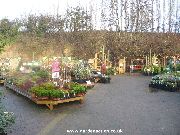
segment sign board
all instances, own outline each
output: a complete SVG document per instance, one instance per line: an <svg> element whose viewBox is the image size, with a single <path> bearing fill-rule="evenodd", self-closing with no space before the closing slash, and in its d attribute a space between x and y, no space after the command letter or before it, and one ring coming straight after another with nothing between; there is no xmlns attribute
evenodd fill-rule
<svg viewBox="0 0 180 135"><path fill-rule="evenodd" d="M57 60L55 61L53 61L52 66L52 72L59 72L60 70L60 66L59 68L60 64Z"/></svg>
<svg viewBox="0 0 180 135"><path fill-rule="evenodd" d="M59 78L59 72L53 72L52 74L52 78L55 79L55 78Z"/></svg>

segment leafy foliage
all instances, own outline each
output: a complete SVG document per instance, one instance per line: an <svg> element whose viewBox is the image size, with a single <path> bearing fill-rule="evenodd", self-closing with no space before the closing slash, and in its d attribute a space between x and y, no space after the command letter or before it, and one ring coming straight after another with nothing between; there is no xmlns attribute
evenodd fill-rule
<svg viewBox="0 0 180 135"><path fill-rule="evenodd" d="M11 125L15 123L15 118L13 114L12 113L6 112L6 110L2 104L1 99L1 94L2 94L0 91L0 134L8 133L7 132L7 131Z"/></svg>
<svg viewBox="0 0 180 135"><path fill-rule="evenodd" d="M35 76L37 76L41 78L48 78L49 76L49 74L47 70L39 70L35 72Z"/></svg>
<svg viewBox="0 0 180 135"><path fill-rule="evenodd" d="M73 74L75 77L75 79L87 79L90 75L90 69L85 63L81 62L80 62L75 65L74 66L72 70Z"/></svg>
<svg viewBox="0 0 180 135"><path fill-rule="evenodd" d="M143 71L143 73L148 74L159 74L163 72L162 69L162 67L160 66L150 65L152 66L146 66L142 69Z"/></svg>
<svg viewBox="0 0 180 135"><path fill-rule="evenodd" d="M64 96L64 92L61 90L60 90L57 88L56 87L53 83L43 83L43 84L35 86L33 86L30 90L31 93L33 93L38 97L42 97L57 98L63 98Z"/></svg>
<svg viewBox="0 0 180 135"><path fill-rule="evenodd" d="M86 87L79 85L75 85L76 86L73 86L72 90L76 93L74 94L85 93L87 91Z"/></svg>
<svg viewBox="0 0 180 135"><path fill-rule="evenodd" d="M165 90L173 91L180 90L180 74L177 72L172 72L174 73L169 73L165 74L157 75L151 78L153 79L151 80L149 86L152 87L153 87Z"/></svg>
<svg viewBox="0 0 180 135"><path fill-rule="evenodd" d="M50 97L53 98L64 98L64 92L61 90L51 90L50 93Z"/></svg>
<svg viewBox="0 0 180 135"><path fill-rule="evenodd" d="M106 75L114 75L115 73L116 72L114 68L108 68L106 71Z"/></svg>
<svg viewBox="0 0 180 135"><path fill-rule="evenodd" d="M0 52L2 51L5 46L10 44L14 42L14 40L15 42L19 33L18 31L19 27L19 24L15 23L16 22L11 22L7 19L4 19L0 20Z"/></svg>

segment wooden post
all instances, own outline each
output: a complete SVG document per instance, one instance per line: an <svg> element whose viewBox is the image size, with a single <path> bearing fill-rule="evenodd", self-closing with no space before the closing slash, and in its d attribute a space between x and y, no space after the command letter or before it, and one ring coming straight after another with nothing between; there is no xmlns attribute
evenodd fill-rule
<svg viewBox="0 0 180 135"><path fill-rule="evenodd" d="M84 98L79 100L82 105L84 102Z"/></svg>
<svg viewBox="0 0 180 135"><path fill-rule="evenodd" d="M125 56L123 59L119 59L119 63L117 64L119 64L118 69L119 74L124 73L125 73L126 64L125 60Z"/></svg>
<svg viewBox="0 0 180 135"><path fill-rule="evenodd" d="M53 110L53 104L46 104L47 107L51 110Z"/></svg>
<svg viewBox="0 0 180 135"><path fill-rule="evenodd" d="M105 54L104 56L104 60L105 66L107 63L107 59Z"/></svg>

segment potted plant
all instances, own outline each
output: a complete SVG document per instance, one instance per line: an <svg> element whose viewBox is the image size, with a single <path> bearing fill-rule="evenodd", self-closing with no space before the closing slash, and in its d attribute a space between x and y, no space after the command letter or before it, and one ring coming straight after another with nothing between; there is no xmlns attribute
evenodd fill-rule
<svg viewBox="0 0 180 135"><path fill-rule="evenodd" d="M33 86L29 91L30 95L31 93L31 98L33 98L37 97L37 93L39 93L39 91L44 89L44 88L38 85L37 86Z"/></svg>
<svg viewBox="0 0 180 135"><path fill-rule="evenodd" d="M69 90L69 97L71 98L75 98L76 96L75 91L73 90Z"/></svg>
<svg viewBox="0 0 180 135"><path fill-rule="evenodd" d="M70 83L68 82L66 83L64 83L63 88L66 90L68 90L70 86Z"/></svg>
<svg viewBox="0 0 180 135"><path fill-rule="evenodd" d="M72 77L73 77L72 81L75 82L82 83L86 83L87 80L90 76L90 68L87 66L88 65L83 62L80 62L75 65L74 66L72 70Z"/></svg>
<svg viewBox="0 0 180 135"><path fill-rule="evenodd" d="M52 100L59 100L64 98L64 94L62 90L51 90L50 92L50 96Z"/></svg>
<svg viewBox="0 0 180 135"><path fill-rule="evenodd" d="M68 90L62 90L62 91L64 94L64 98L66 99L70 98L70 96Z"/></svg>
<svg viewBox="0 0 180 135"><path fill-rule="evenodd" d="M86 87L79 85L78 85L73 88L73 89L77 97L81 96L85 96L84 95L86 92Z"/></svg>
<svg viewBox="0 0 180 135"><path fill-rule="evenodd" d="M45 100L49 99L49 90L41 89L36 91L36 95L39 100Z"/></svg>
<svg viewBox="0 0 180 135"><path fill-rule="evenodd" d="M152 78L152 79L149 85L151 87L165 90L175 92L173 91L178 91L180 87L179 86L178 84L179 80L179 76L175 74L177 73L169 73L167 74L157 75L153 77Z"/></svg>

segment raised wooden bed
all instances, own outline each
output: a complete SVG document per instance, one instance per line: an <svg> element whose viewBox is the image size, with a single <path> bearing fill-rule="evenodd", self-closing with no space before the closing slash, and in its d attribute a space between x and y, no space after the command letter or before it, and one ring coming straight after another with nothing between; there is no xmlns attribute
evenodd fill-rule
<svg viewBox="0 0 180 135"><path fill-rule="evenodd" d="M37 104L40 104L45 105L51 110L53 110L55 104L56 105L63 103L75 101L80 101L80 103L83 103L84 101L84 96L79 97L71 98L60 100L55 101L53 100L40 100L36 98L32 98L30 94L27 92L21 90L14 85L5 83L4 85L6 85L4 86L16 92L21 95L23 95L23 96L28 98Z"/></svg>
<svg viewBox="0 0 180 135"><path fill-rule="evenodd" d="M31 99L31 95L27 92L20 89L19 88L12 84L4 83L4 85L5 87L10 89L21 95L23 95L23 96L28 98Z"/></svg>
<svg viewBox="0 0 180 135"><path fill-rule="evenodd" d="M47 106L50 110L53 110L54 105L57 105L63 103L75 101L80 101L80 103L83 103L84 99L84 96L80 97L71 98L62 100L55 101L51 100L44 100L32 99L32 101L33 101L37 104L43 104Z"/></svg>

